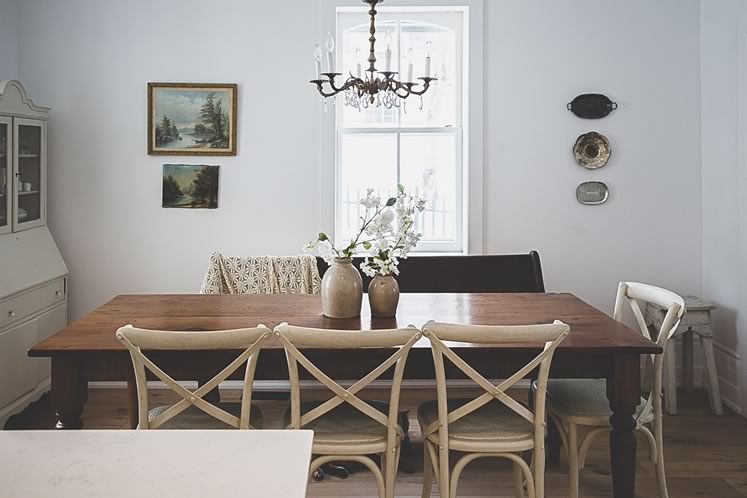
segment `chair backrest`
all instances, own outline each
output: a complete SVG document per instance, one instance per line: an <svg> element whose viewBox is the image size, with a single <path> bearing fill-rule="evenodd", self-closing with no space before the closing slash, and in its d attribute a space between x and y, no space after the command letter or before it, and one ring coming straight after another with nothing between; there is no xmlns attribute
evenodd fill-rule
<svg viewBox="0 0 747 498"><path fill-rule="evenodd" d="M218 331L165 331L141 329L128 325L117 330L116 337L129 350L133 363L139 403L138 429L155 429L191 406L195 407L233 427L241 429L249 429L252 388L257 361L261 347L272 335L272 331L263 325L253 328ZM244 349L234 360L212 379L194 391L186 389L160 368L145 354L142 350L223 350L226 349ZM241 406L241 416L237 417L204 400L203 397L246 363ZM146 369L179 395L182 399L152 420L148 420L149 405Z"/></svg>
<svg viewBox="0 0 747 498"><path fill-rule="evenodd" d="M291 326L285 323L275 328L275 332L285 349L288 363L291 392L291 421L290 428L300 429L341 404L346 403L387 428L387 449L394 448L395 437L404 437L404 432L398 421L398 411L400 390L405 365L410 349L420 338L422 334L417 328L411 327L400 329L362 331L315 329ZM316 348L396 348L386 360L347 389L326 374L298 349L303 347ZM306 413L301 414L301 395L298 364L334 394L333 397ZM356 394L393 367L393 371L388 414L384 414L356 395Z"/></svg>
<svg viewBox="0 0 747 498"><path fill-rule="evenodd" d="M317 294L320 290L320 278L314 256L309 255L289 256L228 257L216 252L212 255L200 289L200 294Z"/></svg>
<svg viewBox="0 0 747 498"><path fill-rule="evenodd" d="M528 254L469 256L414 256L399 260L400 274L397 279L401 292L408 293L422 292L437 293L468 293L545 292L539 254L533 251ZM317 258L319 273L323 275L328 266L321 258ZM370 278L361 272L364 283L363 288L367 291ZM356 268L360 269L356 262Z"/></svg>
<svg viewBox="0 0 747 498"><path fill-rule="evenodd" d="M448 439L448 426L495 399L535 426L535 442L538 449L544 434L545 408L545 396L548 376L553 354L558 346L570 332L570 327L562 322L556 320L553 324L510 326L463 325L433 322L426 323L423 328L423 333L431 342L436 377L438 412L438 420L421 429L424 438L438 431L440 444L445 444ZM540 346L543 350L529 362L505 380L496 385L476 371L448 346L448 341L484 344L523 344ZM486 392L471 401L449 412L444 357L458 369ZM506 391L531 373L538 368L534 407L532 411L508 395Z"/></svg>
<svg viewBox="0 0 747 498"><path fill-rule="evenodd" d="M642 335L647 338L653 340L644 317L645 305L651 303L667 310L664 320L655 338L656 343L667 351L666 345L676 331L685 310L684 298L668 290L650 285L633 282L621 282L619 285L613 314L613 318L618 321L623 321L624 304L628 303L632 311ZM662 377L665 354L649 356L654 365L653 385L643 409L638 413L638 420L645 420L653 411L657 411L657 417L661 415L660 397L662 390Z"/></svg>

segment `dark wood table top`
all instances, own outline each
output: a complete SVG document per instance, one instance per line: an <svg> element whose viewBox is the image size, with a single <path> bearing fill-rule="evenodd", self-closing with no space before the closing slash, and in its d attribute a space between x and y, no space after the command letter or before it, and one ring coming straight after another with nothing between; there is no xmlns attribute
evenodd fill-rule
<svg viewBox="0 0 747 498"><path fill-rule="evenodd" d="M559 348L579 352L602 353L662 353L661 347L570 293L492 294L402 294L396 319L372 318L364 294L363 315L357 319L330 319L322 316L320 296L316 295L205 295L183 294L119 295L28 351L31 357L47 357L75 353L126 351L115 337L116 329L129 323L142 328L168 330L212 330L251 327L261 323L271 328L284 321L294 325L321 328L368 330L403 327L411 324L420 327L429 320L469 324L508 325L551 323L555 318L571 325L571 333ZM427 340L422 340L415 347L429 348ZM469 344L462 347L493 347L497 346ZM501 347L523 347L519 345L501 345Z"/></svg>

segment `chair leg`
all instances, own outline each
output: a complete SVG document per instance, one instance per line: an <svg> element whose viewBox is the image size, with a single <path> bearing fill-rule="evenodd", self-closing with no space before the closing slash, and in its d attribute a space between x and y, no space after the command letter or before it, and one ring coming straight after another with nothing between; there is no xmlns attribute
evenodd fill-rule
<svg viewBox="0 0 747 498"><path fill-rule="evenodd" d="M578 498L579 494L579 479L578 456L578 434L577 425L569 422L568 425L568 444L569 474L569 498Z"/></svg>
<svg viewBox="0 0 747 498"><path fill-rule="evenodd" d="M663 447L662 423L661 416L655 418L654 425L654 436L656 447L656 453L657 461L655 466L656 468L656 474L659 493L659 498L668 498L668 493L666 481Z"/></svg>
<svg viewBox="0 0 747 498"><path fill-rule="evenodd" d="M547 463L556 465L560 463L560 458L561 442L560 431L556 423L552 418L548 417L547 424L547 437L546 441L547 453Z"/></svg>
<svg viewBox="0 0 747 498"><path fill-rule="evenodd" d="M421 498L429 498L431 494L433 475L433 462L431 461L430 454L428 448L428 441L426 440L422 443L424 444L423 469L423 485L422 489Z"/></svg>
<svg viewBox="0 0 747 498"><path fill-rule="evenodd" d="M513 475L514 491L517 498L524 498L524 477L522 468L520 467L518 463L514 462L513 465Z"/></svg>
<svg viewBox="0 0 747 498"><path fill-rule="evenodd" d="M677 415L676 369L675 340L668 340L666 347L667 349L664 361L665 365L665 378L664 382L665 408L666 413L673 415Z"/></svg>
<svg viewBox="0 0 747 498"><path fill-rule="evenodd" d="M450 482L449 467L448 449L445 445L438 446L438 459L439 473L438 484L440 497L443 498L449 497Z"/></svg>
<svg viewBox="0 0 747 498"><path fill-rule="evenodd" d="M698 336L703 350L704 362L704 380L708 390L712 413L715 415L723 415L723 409L721 401L720 391L712 341L712 337Z"/></svg>
<svg viewBox="0 0 747 498"><path fill-rule="evenodd" d="M395 484L400 453L399 451L400 447L396 446L394 455L390 455L385 459L382 458L382 465L385 465L384 477L385 479L385 496L388 498L394 498L394 488Z"/></svg>

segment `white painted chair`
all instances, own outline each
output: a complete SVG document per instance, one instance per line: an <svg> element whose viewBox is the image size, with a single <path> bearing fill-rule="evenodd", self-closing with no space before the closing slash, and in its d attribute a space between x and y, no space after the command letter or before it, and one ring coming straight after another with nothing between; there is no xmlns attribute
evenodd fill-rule
<svg viewBox="0 0 747 498"><path fill-rule="evenodd" d="M424 441L424 477L422 498L430 497L432 480L435 475L441 498L456 498L459 478L466 465L478 458L491 457L505 458L513 462L515 494L523 498L525 481L529 498L544 498L545 388L553 355L557 347L569 333L571 327L556 320L553 324L518 326L472 326L429 322L423 328L423 333L431 342L436 374L437 400L423 403L418 409L418 418ZM446 341L497 344L511 344L522 343L542 347L542 352L511 376L496 386L477 372L447 346ZM486 392L474 400L448 399L444 357ZM506 391L538 368L537 387L533 411L509 396ZM449 450L464 452L450 473L449 461ZM533 470L528 466L521 456L524 451L534 451Z"/></svg>
<svg viewBox="0 0 747 498"><path fill-rule="evenodd" d="M257 359L263 343L272 336L272 331L263 325L253 328L200 332L145 330L128 325L116 331L116 337L129 351L133 362L138 398L138 429L241 429L260 428L263 416L257 407L252 407L250 402ZM237 357L218 374L195 391L188 390L157 366L147 355L147 350L218 350L237 349ZM246 364L241 404L212 404L202 398L242 366ZM173 405L160 406L149 410L149 402L146 369L183 399Z"/></svg>
<svg viewBox="0 0 747 498"><path fill-rule="evenodd" d="M285 349L288 363L291 392L291 405L284 418L284 425L290 429L314 429L314 440L312 454L316 455L309 466L312 471L325 463L333 461L356 461L366 466L375 475L379 498L393 498L401 442L405 435L398 418L399 398L405 363L411 347L421 338L421 332L413 327L402 329L363 331L313 329L291 326L284 323L275 328L275 333ZM348 388L344 388L315 365L300 351L298 347L326 348L396 348L386 360L368 374ZM302 403L299 379L299 364L325 387L334 393L334 397L324 402ZM389 402L364 401L356 394L393 367L393 373ZM381 470L369 455L381 455Z"/></svg>
<svg viewBox="0 0 747 498"><path fill-rule="evenodd" d="M667 310L656 341L665 350L664 354L650 356L653 363L653 386L648 396L642 398L635 415L637 433L643 435L649 446L649 459L655 464L660 498L668 498L664 464L662 430L662 380L667 344L676 331L685 309L683 299L670 291L649 285L624 281L619 285L613 317L621 322L625 302L629 303L642 334L651 339L643 313L647 304L653 303ZM604 380L590 379L554 379L549 381L547 388L547 409L559 431L561 440L567 451L569 460L570 498L579 498L579 471L584 467L586 455L594 438L603 433L608 433L611 428L609 421L611 414L606 394L606 384ZM587 433L579 440L579 427L587 428Z"/></svg>

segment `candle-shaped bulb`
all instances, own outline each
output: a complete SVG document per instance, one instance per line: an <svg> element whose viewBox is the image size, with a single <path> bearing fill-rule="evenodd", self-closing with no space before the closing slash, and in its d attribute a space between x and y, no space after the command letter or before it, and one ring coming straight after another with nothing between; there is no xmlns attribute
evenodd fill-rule
<svg viewBox="0 0 747 498"><path fill-rule="evenodd" d="M322 67L322 52L320 44L315 44L314 49L315 68L316 74L316 78L318 81L321 77Z"/></svg>
<svg viewBox="0 0 747 498"><path fill-rule="evenodd" d="M328 32L326 42L327 53L327 57L328 73L334 73L335 71L334 57L335 41L331 33L332 32Z"/></svg>
<svg viewBox="0 0 747 498"><path fill-rule="evenodd" d="M425 67L424 76L426 77L430 77L431 65L431 58L430 54L432 46L432 42L433 41L429 40L426 43L426 50Z"/></svg>
<svg viewBox="0 0 747 498"><path fill-rule="evenodd" d="M360 49L356 49L355 53L356 67L356 77L361 80L362 74L362 68L361 64L360 57L361 52Z"/></svg>
<svg viewBox="0 0 747 498"><path fill-rule="evenodd" d="M384 71L387 72L391 72L391 62L392 58L391 43L392 38L391 31L387 31L385 38L385 46L386 44Z"/></svg>
<svg viewBox="0 0 747 498"><path fill-rule="evenodd" d="M335 42L334 38L331 33L332 32L328 32L326 39L326 48L328 52L333 52L335 47Z"/></svg>
<svg viewBox="0 0 747 498"><path fill-rule="evenodd" d="M413 59L414 61L413 54L414 51L411 47L408 51L408 58L407 77L406 82L413 82L413 76L414 70Z"/></svg>

